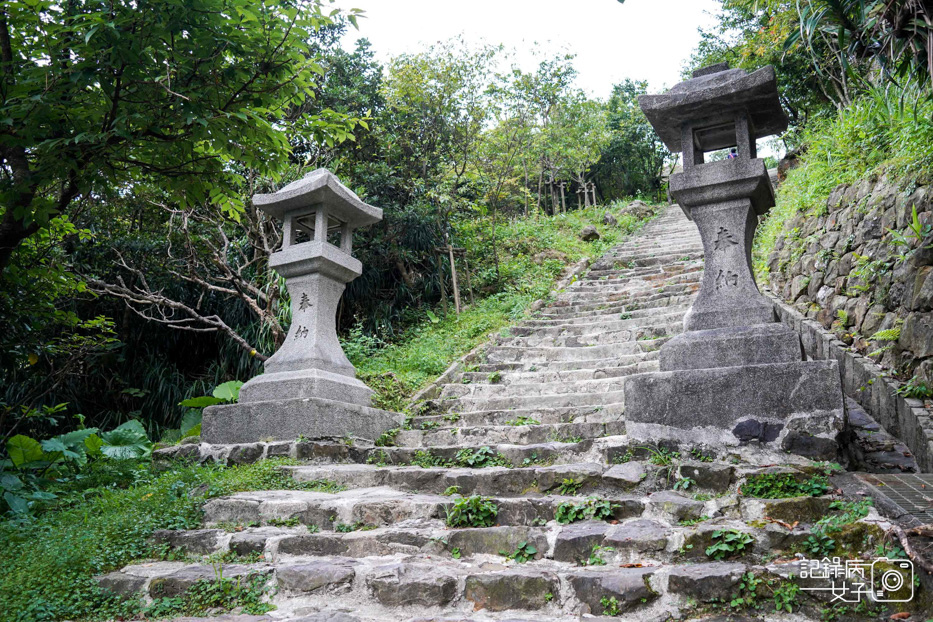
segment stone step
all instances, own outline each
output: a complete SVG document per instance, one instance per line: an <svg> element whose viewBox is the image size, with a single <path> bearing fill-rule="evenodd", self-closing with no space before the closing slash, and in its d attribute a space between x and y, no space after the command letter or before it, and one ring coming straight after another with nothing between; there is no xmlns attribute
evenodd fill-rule
<svg viewBox="0 0 933 622"><path fill-rule="evenodd" d="M580 326L586 329L617 321L633 322L637 327L639 322L648 323L652 322L655 318L664 319L668 316L684 315L689 309L692 302L692 297L684 297L680 304L659 304L653 307L626 310L624 305L619 305L618 311L609 309L580 314L580 317L547 317L540 315L525 321L515 328L521 330L528 328L571 328Z"/></svg>
<svg viewBox="0 0 933 622"><path fill-rule="evenodd" d="M574 320L593 321L594 317L618 313L619 315L631 313L640 310L655 310L666 307L682 306L686 304L691 305L695 297L695 292L679 293L667 293L660 292L637 299L624 300L596 303L581 303L573 305L568 304L564 305L549 307L532 319L539 320L555 320L560 323L567 323Z"/></svg>
<svg viewBox="0 0 933 622"><path fill-rule="evenodd" d="M553 395L619 392L624 389L624 379L618 378L590 379L589 380L500 384L491 382L474 384L449 384L444 386L440 396L441 400L466 398L481 399L503 397L533 397Z"/></svg>
<svg viewBox="0 0 933 622"><path fill-rule="evenodd" d="M286 556L274 563L209 565L180 562L163 562L133 565L99 579L104 588L129 594L177 597L200 580L210 580L219 573L226 577L259 577L275 588L273 602L282 605L276 619L303 620L307 622L463 622L468 621L569 622L596 616L605 621L638 619L643 622L659 622L670 618L670 611L689 603L727 600L751 565L744 561L708 562L690 565L637 565L625 568L603 560L606 565L582 567L545 559L525 562L489 561L399 555L362 557L358 556ZM780 573L776 566L754 567L755 572L772 576ZM262 620L270 618L225 617L230 620ZM308 617L308 611L324 612Z"/></svg>
<svg viewBox="0 0 933 622"><path fill-rule="evenodd" d="M602 404L598 406L579 406L548 408L536 408L482 411L421 416L414 417L411 424L414 429L420 429L426 422L435 422L439 425L459 424L463 426L495 426L508 425L508 421L516 421L521 418L537 420L542 424L552 424L578 422L603 422L609 419L620 419L624 411L624 404Z"/></svg>
<svg viewBox="0 0 933 622"><path fill-rule="evenodd" d="M553 320L543 321L538 319L530 320L509 329L508 334L515 337L539 335L555 337L575 335L582 336L617 330L634 329L679 321L689 308L686 304L675 307L666 306L649 309L642 309L631 313L592 314L589 322L574 322L562 323Z"/></svg>
<svg viewBox="0 0 933 622"><path fill-rule="evenodd" d="M499 346L518 347L588 347L600 345L607 345L642 340L646 338L670 337L683 332L683 316L678 314L672 314L656 321L644 322L640 325L631 325L619 328L605 328L601 331L591 328L589 334L576 334L554 335L547 332L518 336L514 331L509 334L516 335L500 341Z"/></svg>
<svg viewBox="0 0 933 622"><path fill-rule="evenodd" d="M584 369L593 369L625 366L658 359L658 351L649 349L638 354L609 356L604 358L596 358L579 360L549 361L520 361L497 363L487 363L476 365L475 371L488 373L498 371L558 371Z"/></svg>
<svg viewBox="0 0 933 622"><path fill-rule="evenodd" d="M609 391L602 393L568 393L536 395L532 396L522 395L484 398L480 397L475 398L469 397L441 401L441 407L450 413L465 412L481 410L492 410L545 407L550 408L568 406L601 406L608 403L619 404L624 404L624 389Z"/></svg>
<svg viewBox="0 0 933 622"><path fill-rule="evenodd" d="M636 283L622 291L592 291L566 290L557 296L556 304L549 308L560 308L562 302L567 305L580 304L608 303L624 301L637 301L652 297L660 293L666 293L670 295L679 295L688 294L699 290L699 278L695 282L681 283L676 283L666 286L662 283L649 283L644 281Z"/></svg>
<svg viewBox="0 0 933 622"><path fill-rule="evenodd" d="M528 423L528 419L512 418L510 424L499 426L490 424L482 426L468 427L458 427L458 422L442 422L447 425L435 425L435 423L421 423L419 428L401 431L397 436L395 445L401 447L428 447L458 445L465 446L508 444L538 444L550 442L565 442L569 439L588 439L606 436L617 436L625 433L625 424L620 415L613 416L605 414L605 410L600 410L604 421L543 424Z"/></svg>
<svg viewBox="0 0 933 622"><path fill-rule="evenodd" d="M453 497L436 494L406 492L384 486L352 489L335 494L303 491L262 491L238 493L208 501L204 507L205 526L296 523L324 532L339 531L355 525L367 528L397 526L407 521L444 520L448 511L457 502ZM551 495L534 497L489 496L489 501L497 507L496 523L505 526L534 526L554 520L559 506L566 502L577 503L581 499L571 496ZM611 497L611 517L616 520L639 516L645 511L646 501L639 497L620 493Z"/></svg>
<svg viewBox="0 0 933 622"><path fill-rule="evenodd" d="M702 271L694 270L681 273L669 273L663 272L656 274L646 274L641 276L616 279L578 281L573 287L567 288L567 291L580 292L597 291L604 292L609 291L614 292L631 290L643 283L660 284L665 286L680 283L692 283L699 282L702 277Z"/></svg>
<svg viewBox="0 0 933 622"><path fill-rule="evenodd" d="M588 361L618 356L635 355L656 350L665 342L664 338L639 341L590 346L574 347L567 346L563 347L521 347L499 346L493 347L487 350L486 357L487 363L541 363L555 361Z"/></svg>
<svg viewBox="0 0 933 622"><path fill-rule="evenodd" d="M525 371L504 371L493 377L496 383L501 385L535 383L575 382L594 379L619 378L637 373L645 373L659 370L657 360L648 360L640 362L622 366L562 371L557 370ZM460 377L462 383L479 384L491 382L489 373L477 372L464 372Z"/></svg>

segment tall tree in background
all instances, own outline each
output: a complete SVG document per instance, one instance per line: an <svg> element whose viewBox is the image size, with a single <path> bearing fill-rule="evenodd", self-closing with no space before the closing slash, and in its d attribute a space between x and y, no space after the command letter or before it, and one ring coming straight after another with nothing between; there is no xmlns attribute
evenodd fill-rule
<svg viewBox="0 0 933 622"><path fill-rule="evenodd" d="M606 108L606 116L609 133L609 140L594 169L594 177L606 198L614 199L629 196L657 196L661 188L663 167L670 154L657 135L638 105L638 96L647 92L647 83L628 80L614 86Z"/></svg>

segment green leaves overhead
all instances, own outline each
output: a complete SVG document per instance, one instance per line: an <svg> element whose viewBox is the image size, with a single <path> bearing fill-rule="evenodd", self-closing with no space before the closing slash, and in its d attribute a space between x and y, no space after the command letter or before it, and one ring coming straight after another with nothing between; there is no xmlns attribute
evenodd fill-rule
<svg viewBox="0 0 933 622"><path fill-rule="evenodd" d="M287 166L291 149L282 120L305 101L326 70L308 50L314 32L334 24L340 12L322 9L323 0L292 1L282 0L9 0L0 7L0 19L9 30L9 61L0 73L0 146L8 150L12 178L0 190L4 204L26 228L34 222L44 226L76 197L94 192L105 194L145 179L157 180L174 202L190 205L210 200L234 215L244 209L235 185L237 165L276 179ZM303 119L322 143L332 144L351 138L355 121L337 112L318 113ZM19 230L22 239L33 233Z"/></svg>

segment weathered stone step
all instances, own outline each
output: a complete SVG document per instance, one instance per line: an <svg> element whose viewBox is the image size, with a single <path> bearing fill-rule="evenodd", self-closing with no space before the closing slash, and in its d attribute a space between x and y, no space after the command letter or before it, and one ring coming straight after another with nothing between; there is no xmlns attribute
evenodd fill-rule
<svg viewBox="0 0 933 622"><path fill-rule="evenodd" d="M357 622L375 620L390 622L464 622L468 620L527 622L569 622L582 619L581 612L586 611L604 620L632 620L632 615L645 622L659 622L669 617L671 609L686 602L726 600L750 567L743 562L712 562L684 566L664 565L621 568L607 565L582 568L546 559L523 563L477 563L467 559L436 559L425 556L408 557L290 556L272 564L214 566L179 562L165 562L133 565L99 579L105 589L122 590L124 594L147 593L152 596L178 597L199 580L209 580L218 572L226 576L264 576L275 589L274 602L291 604L306 622ZM326 613L307 617L308 610ZM352 615L337 612L336 608L352 611ZM762 574L768 570L757 566L756 573Z"/></svg>
<svg viewBox="0 0 933 622"><path fill-rule="evenodd" d="M554 316L558 317L583 312L589 313L609 309L644 309L683 303L684 299L678 297L692 297L699 289L699 284L687 284L685 285L674 285L668 288L660 287L656 289L648 288L631 294L621 295L608 295L603 299L594 299L574 301L560 299L552 305L541 310L541 316L545 317Z"/></svg>
<svg viewBox="0 0 933 622"><path fill-rule="evenodd" d="M567 406L601 406L608 403L624 404L624 389L614 391L609 391L602 393L580 393L546 394L530 396L524 395L486 398L480 397L466 397L450 400L442 400L439 405L449 413L465 412L481 410L499 410L513 408L528 408L545 407L549 408Z"/></svg>
<svg viewBox="0 0 933 622"><path fill-rule="evenodd" d="M527 363L540 363L554 361L584 361L628 355L635 355L652 351L663 345L664 339L649 340L602 345L575 347L566 346L562 347L520 347L498 346L488 349L486 358L488 363L510 363L514 362Z"/></svg>
<svg viewBox="0 0 933 622"><path fill-rule="evenodd" d="M639 281L619 291L602 291L566 290L558 295L556 301L558 303L578 304L589 304L644 300L660 293L666 293L670 295L682 295L698 290L700 278L693 282L681 283L673 283L667 286L662 282L654 283ZM548 308L559 308L557 303L552 307Z"/></svg>
<svg viewBox="0 0 933 622"><path fill-rule="evenodd" d="M588 393L604 393L620 391L624 389L624 380L619 378L604 378L575 381L566 381L500 384L491 382L474 384L451 384L445 385L441 392L440 399L512 397L534 397L548 395L561 395L569 393L579 394Z"/></svg>
<svg viewBox="0 0 933 622"><path fill-rule="evenodd" d="M601 264L601 268L626 268L661 265L679 262L689 262L699 260L704 256L701 248L686 248L680 251L670 252L659 251L653 254L643 254L639 253L623 254L605 258Z"/></svg>
<svg viewBox="0 0 933 622"><path fill-rule="evenodd" d="M633 312L637 310L692 304L696 292L682 289L679 291L655 292L637 297L603 302L569 303L570 302L557 303L542 310L535 319L544 319L553 318L564 319L568 317L582 317L591 318L597 315L602 315L615 312Z"/></svg>
<svg viewBox="0 0 933 622"><path fill-rule="evenodd" d="M643 311L641 317L632 317L622 320L619 314L605 316L605 321L595 321L587 323L550 324L544 326L523 324L510 329L509 334L515 337L526 337L535 336L556 338L570 336L587 336L594 335L604 332L611 332L621 330L632 330L659 325L664 325L682 321L687 306L682 309L678 308L672 309L668 307L662 308L659 312L647 314Z"/></svg>
<svg viewBox="0 0 933 622"><path fill-rule="evenodd" d="M702 272L702 267L698 265L690 265L682 264L679 269L671 269L667 266L643 268L638 271L615 271L602 273L595 271L592 275L588 274L572 286L575 289L581 289L610 286L623 287L630 281L665 281L676 282L680 279Z"/></svg>
<svg viewBox="0 0 933 622"><path fill-rule="evenodd" d="M401 431L396 438L395 446L404 447L428 447L458 445L467 446L506 444L540 444L550 442L567 442L567 439L587 439L605 436L617 436L625 433L625 425L621 417L611 420L608 416L606 422L582 422L547 424L468 427L439 427L435 429L418 429ZM445 422L449 426L456 426L456 423Z"/></svg>
<svg viewBox="0 0 933 622"><path fill-rule="evenodd" d="M429 422L437 422L437 425L449 425L458 423L463 426L508 425L508 421L515 421L521 418L537 420L542 424L550 424L580 422L603 422L607 420L620 419L624 411L624 404L602 404L598 406L514 409L506 410L476 411L460 413L450 413L442 415L431 415L414 417L411 424L413 428L420 429L423 424Z"/></svg>
<svg viewBox="0 0 933 622"><path fill-rule="evenodd" d="M621 491L632 490L644 481L647 472L644 465L632 462L630 466L608 466L597 463L573 463L550 466L508 468L502 467L468 468L441 468L399 467L367 465L323 465L282 467L297 480L304 482L327 480L352 488L387 486L400 490L440 494L449 491L463 495L510 496L537 495L572 491L574 494L587 495L599 492L616 495ZM564 480L572 480L569 489Z"/></svg>
<svg viewBox="0 0 933 622"><path fill-rule="evenodd" d="M637 373L645 373L658 370L658 362L654 360L649 360L622 366L558 371L545 370L529 372L523 371L505 371L495 375L490 380L490 373L476 372L465 372L460 377L462 383L478 384L489 383L494 380L496 384L507 385L515 383L540 383L573 382L595 379L614 378L619 378Z"/></svg>
<svg viewBox="0 0 933 622"><path fill-rule="evenodd" d="M432 519L444 519L456 500L451 497L436 494L410 493L387 487L369 487L349 490L335 494L303 491L265 491L240 493L207 501L204 507L204 525L241 525L292 522L313 527L322 531L337 531L343 526L355 526L374 527L398 525L406 521ZM558 508L562 503L580 501L576 497L552 495L536 497L488 497L497 509L496 521L498 525L534 526L554 520ZM617 520L641 515L646 507L645 500L634 496L620 494L612 497L612 517Z"/></svg>
<svg viewBox="0 0 933 622"><path fill-rule="evenodd" d="M564 361L521 361L497 363L486 363L475 366L475 371L487 373L497 371L549 371L605 368L612 367L620 367L658 359L658 352L655 350L643 351L641 353L628 355L611 355L607 357Z"/></svg>
<svg viewBox="0 0 933 622"><path fill-rule="evenodd" d="M671 337L683 331L682 316L669 317L665 320L646 323L640 326L630 326L622 328L597 331L582 335L569 334L560 336L535 334L526 336L516 336L500 341L499 346L520 347L590 347L600 345L607 345L642 340L647 336L662 337Z"/></svg>
<svg viewBox="0 0 933 622"><path fill-rule="evenodd" d="M651 322L655 318L662 318L668 315L678 315L683 316L690 307L693 297L682 297L678 303L658 305L653 307L646 306L641 308L627 310L624 305L618 305L618 309L605 309L582 314L578 317L548 317L540 315L524 322L516 328L525 328L548 327L558 328L578 326L598 326L605 322L622 321L646 322Z"/></svg>
<svg viewBox="0 0 933 622"><path fill-rule="evenodd" d="M691 271L678 274L663 273L651 275L645 275L623 280L615 280L611 279L590 281L581 281L565 291L571 292L622 292L634 290L646 284L666 286L677 284L700 282L703 273L699 271Z"/></svg>
<svg viewBox="0 0 933 622"><path fill-rule="evenodd" d="M424 466L457 464L459 455L465 448L474 451L486 446L496 454L500 454L504 464L509 464L513 467L589 462L606 462L616 455L620 455L630 447L626 436L609 436L571 442L549 441L544 443L520 445L504 443L496 445L477 445L470 447L459 445L424 447L388 447L368 448L354 454L353 462L372 464L376 463L399 466L420 465Z"/></svg>

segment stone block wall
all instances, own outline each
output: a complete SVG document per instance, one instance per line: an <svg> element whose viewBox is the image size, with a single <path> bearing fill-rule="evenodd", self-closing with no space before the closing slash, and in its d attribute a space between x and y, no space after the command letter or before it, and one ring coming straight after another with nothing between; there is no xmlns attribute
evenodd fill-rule
<svg viewBox="0 0 933 622"><path fill-rule="evenodd" d="M800 332L808 356L816 359L835 358L839 361L846 394L856 399L883 427L909 444L923 470L933 470L933 423L929 417L933 400L908 399L922 384L933 389L933 230L933 186L901 188L883 176L835 188L826 203L788 220L768 262L770 290L777 299L780 318ZM915 207L924 235L919 238L910 231Z"/></svg>

